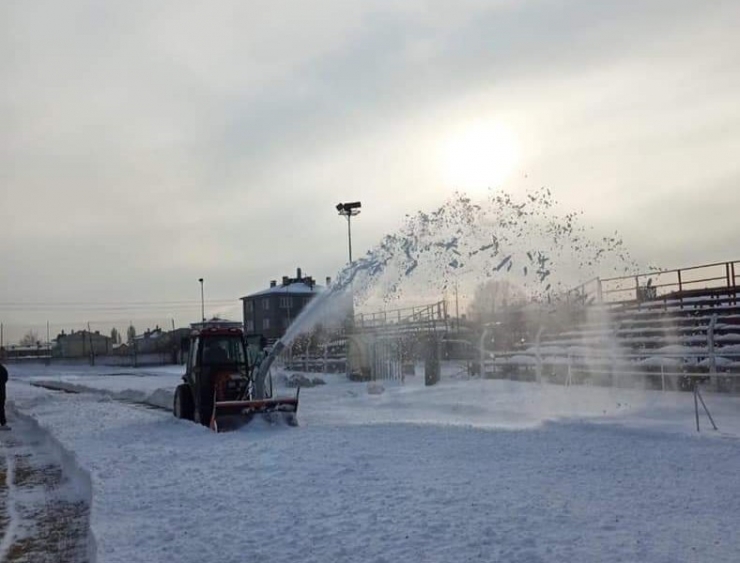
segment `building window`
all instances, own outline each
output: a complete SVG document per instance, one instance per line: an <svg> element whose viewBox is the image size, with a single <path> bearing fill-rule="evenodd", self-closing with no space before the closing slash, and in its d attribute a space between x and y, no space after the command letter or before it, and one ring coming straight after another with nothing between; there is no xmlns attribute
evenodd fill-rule
<svg viewBox="0 0 740 563"><path fill-rule="evenodd" d="M279 304L280 308L285 309L290 308L293 306L293 302L292 297L284 296L279 298L281 299L280 300Z"/></svg>
<svg viewBox="0 0 740 563"><path fill-rule="evenodd" d="M269 310L270 308L270 302L269 298L265 298L262 300L263 306L263 310Z"/></svg>
<svg viewBox="0 0 740 563"><path fill-rule="evenodd" d="M262 326L263 330L269 330L270 328L270 320L269 318L265 318L262 322Z"/></svg>
<svg viewBox="0 0 740 563"><path fill-rule="evenodd" d="M248 314L252 314L254 309L254 305L253 301L249 300L245 300L245 312Z"/></svg>
<svg viewBox="0 0 740 563"><path fill-rule="evenodd" d="M249 332L254 332L254 321L252 320L247 320L246 323L246 331Z"/></svg>

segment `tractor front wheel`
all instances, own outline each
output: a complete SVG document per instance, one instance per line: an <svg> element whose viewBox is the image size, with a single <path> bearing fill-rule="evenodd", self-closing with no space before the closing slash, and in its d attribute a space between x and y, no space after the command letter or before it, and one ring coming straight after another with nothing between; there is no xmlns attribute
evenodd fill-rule
<svg viewBox="0 0 740 563"><path fill-rule="evenodd" d="M173 412L174 416L180 419L190 420L194 420L194 404L192 394L190 388L187 384L179 384L175 391L173 406Z"/></svg>

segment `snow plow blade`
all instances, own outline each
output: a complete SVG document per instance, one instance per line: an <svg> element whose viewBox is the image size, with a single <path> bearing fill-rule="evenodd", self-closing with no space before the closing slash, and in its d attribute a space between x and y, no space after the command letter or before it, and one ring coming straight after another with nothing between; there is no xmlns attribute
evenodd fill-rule
<svg viewBox="0 0 740 563"><path fill-rule="evenodd" d="M210 427L214 432L222 432L235 429L247 423L256 415L264 415L271 421L283 419L288 425L297 426L297 415L300 389L298 389L295 397L284 397L252 400L215 401Z"/></svg>

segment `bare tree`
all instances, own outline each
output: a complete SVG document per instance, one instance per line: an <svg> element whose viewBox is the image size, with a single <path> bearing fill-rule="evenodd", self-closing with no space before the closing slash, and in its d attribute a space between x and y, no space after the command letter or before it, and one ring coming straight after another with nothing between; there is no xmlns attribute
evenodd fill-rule
<svg viewBox="0 0 740 563"><path fill-rule="evenodd" d="M115 327L111 329L111 339L113 344L120 344L121 342L121 337L119 332Z"/></svg>
<svg viewBox="0 0 740 563"><path fill-rule="evenodd" d="M39 337L37 332L33 330L29 330L21 339L19 343L22 346L34 346L40 343Z"/></svg>
<svg viewBox="0 0 740 563"><path fill-rule="evenodd" d="M501 319L497 317L513 308L519 308L526 300L524 293L507 280L489 280L476 288L473 298L468 307L468 316L477 323L484 323Z"/></svg>
<svg viewBox="0 0 740 563"><path fill-rule="evenodd" d="M506 280L490 280L477 286L473 299L468 307L468 313L471 321L479 326L483 332L483 325L488 325L487 330L495 344L493 349L510 349L517 344L529 339L529 333L533 329L529 325L525 309L528 300L524 292Z"/></svg>
<svg viewBox="0 0 740 563"><path fill-rule="evenodd" d="M132 343L136 336L136 330L134 326L130 325L127 330L127 342Z"/></svg>

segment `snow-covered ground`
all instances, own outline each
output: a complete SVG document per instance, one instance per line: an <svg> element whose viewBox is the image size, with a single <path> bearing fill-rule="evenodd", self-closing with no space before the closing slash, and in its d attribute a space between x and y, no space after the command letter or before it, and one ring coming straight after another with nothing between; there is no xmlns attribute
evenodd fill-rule
<svg viewBox="0 0 740 563"><path fill-rule="evenodd" d="M90 474L93 488L91 522L101 562L166 561L446 561L640 561L645 562L736 561L740 546L736 531L740 526L740 398L705 395L721 432L713 432L702 418L702 433L696 434L692 394L589 387L564 387L507 381L447 379L428 389L420 376L408 378L405 384L389 383L381 395L368 394L364 385L326 374L327 385L301 390L300 427L271 426L260 420L232 433L216 435L197 425L175 419L167 412L115 399L168 405L181 369L99 371L94 368L10 367L9 397L17 410L35 417ZM73 386L80 394L53 392L28 385L31 380Z"/></svg>

